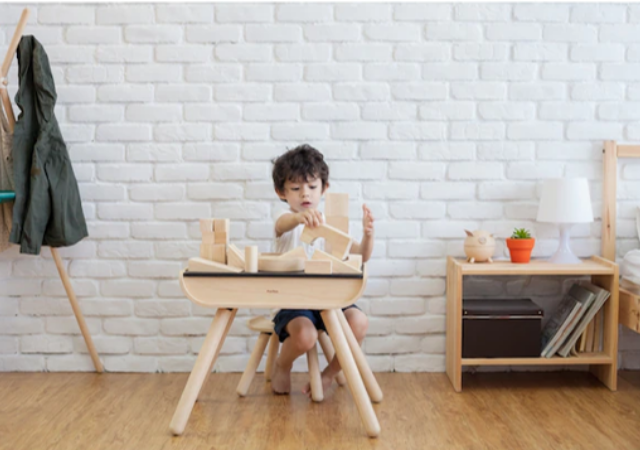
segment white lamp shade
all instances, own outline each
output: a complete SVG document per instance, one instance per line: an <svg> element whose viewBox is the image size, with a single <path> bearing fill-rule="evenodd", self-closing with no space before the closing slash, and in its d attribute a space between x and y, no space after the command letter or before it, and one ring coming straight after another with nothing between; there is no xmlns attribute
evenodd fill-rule
<svg viewBox="0 0 640 450"><path fill-rule="evenodd" d="M574 224L577 223L587 223L593 221L593 214L588 183L585 178L572 178L570 179L553 179L545 180L542 190L542 194L538 210L537 221L541 222Z"/></svg>

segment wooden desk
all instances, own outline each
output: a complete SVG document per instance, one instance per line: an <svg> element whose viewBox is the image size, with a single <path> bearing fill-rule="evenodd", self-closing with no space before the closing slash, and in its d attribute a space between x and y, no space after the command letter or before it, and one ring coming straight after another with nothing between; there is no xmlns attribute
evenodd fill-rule
<svg viewBox="0 0 640 450"><path fill-rule="evenodd" d="M170 431L177 436L183 433L194 405L207 380L234 319L238 308L320 309L322 317L353 396L367 433L371 438L379 435L380 427L371 402L380 402L384 396L342 312L342 308L352 305L362 294L366 285L367 275L366 265L363 265L363 273L356 275L316 275L300 273L193 273L181 271L179 277L182 290L191 301L203 307L218 308L170 424Z"/></svg>

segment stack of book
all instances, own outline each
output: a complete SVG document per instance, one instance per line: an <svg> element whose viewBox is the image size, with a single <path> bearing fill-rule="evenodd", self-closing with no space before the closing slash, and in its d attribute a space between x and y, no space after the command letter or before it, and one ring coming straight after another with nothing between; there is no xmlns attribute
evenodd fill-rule
<svg viewBox="0 0 640 450"><path fill-rule="evenodd" d="M548 321L542 331L542 349L541 356L549 358L556 354L565 357L583 352L597 352L602 351L603 342L604 316L601 310L603 305L610 295L610 292L587 281L583 281L573 285L563 299L557 311Z"/></svg>

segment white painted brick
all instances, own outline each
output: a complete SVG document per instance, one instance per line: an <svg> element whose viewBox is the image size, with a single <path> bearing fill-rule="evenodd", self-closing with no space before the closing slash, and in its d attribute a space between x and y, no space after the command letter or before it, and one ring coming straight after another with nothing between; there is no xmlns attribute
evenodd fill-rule
<svg viewBox="0 0 640 450"><path fill-rule="evenodd" d="M174 5L160 4L155 6L156 12L156 20L160 23L212 23L214 14L214 6L212 5L197 4L187 5Z"/></svg>
<svg viewBox="0 0 640 450"><path fill-rule="evenodd" d="M509 87L509 98L512 100L560 100L565 98L565 87L562 83L542 82L536 83L512 83Z"/></svg>
<svg viewBox="0 0 640 450"><path fill-rule="evenodd" d="M119 28L115 27L93 27L71 26L66 29L65 35L67 43L74 44L117 44L121 42L121 33Z"/></svg>
<svg viewBox="0 0 640 450"><path fill-rule="evenodd" d="M541 119L552 120L588 120L594 118L594 107L590 105L561 103L550 102L546 102L539 105L539 116Z"/></svg>
<svg viewBox="0 0 640 450"><path fill-rule="evenodd" d="M106 333L110 334L123 335L138 336L153 335L157 334L160 328L160 321L153 319L135 319L127 318L121 319L119 318L115 319L112 318L104 320L104 328Z"/></svg>
<svg viewBox="0 0 640 450"><path fill-rule="evenodd" d="M352 103L308 103L303 106L302 113L302 117L306 120L318 120L322 121L343 120L358 120L360 113L358 106ZM267 120L267 115L276 118L272 120L293 120L298 118L298 108L293 105L282 105L288 108L278 114L278 110L271 113L272 108L265 108L265 112L257 116L255 120ZM249 109L248 105L245 109L245 119L250 120L247 116Z"/></svg>
<svg viewBox="0 0 640 450"><path fill-rule="evenodd" d="M134 355L128 355L126 356L108 356L104 358L104 363L105 369L109 372L156 372L158 368L158 359L153 357Z"/></svg>
<svg viewBox="0 0 640 450"><path fill-rule="evenodd" d="M570 59L573 61L600 61L605 62L620 61L624 61L625 46L620 44L581 44L572 46L570 52Z"/></svg>
<svg viewBox="0 0 640 450"><path fill-rule="evenodd" d="M155 52L156 60L160 62L181 63L200 63L209 61L211 52L207 46L181 45L164 45L156 47Z"/></svg>
<svg viewBox="0 0 640 450"><path fill-rule="evenodd" d="M38 22L44 24L94 24L96 14L94 8L89 6L65 5L66 6L59 5L51 6L40 6L37 11Z"/></svg>
<svg viewBox="0 0 640 450"><path fill-rule="evenodd" d="M277 44L274 49L276 60L284 62L325 62L330 60L332 50L330 45L326 44Z"/></svg>
<svg viewBox="0 0 640 450"><path fill-rule="evenodd" d="M579 140L605 140L604 135L612 136L608 139L621 140L623 136L623 125L621 124L602 123L594 122L576 122L568 124L566 135L568 139Z"/></svg>
<svg viewBox="0 0 640 450"><path fill-rule="evenodd" d="M222 43L215 46L215 56L218 60L223 61L250 62L260 62L269 61L271 58L271 45L249 44L230 44Z"/></svg>
<svg viewBox="0 0 640 450"><path fill-rule="evenodd" d="M211 143L197 144L189 143L184 145L183 154L184 160L193 161L234 161L238 159L239 151L239 147L237 144L223 143Z"/></svg>
<svg viewBox="0 0 640 450"><path fill-rule="evenodd" d="M567 59L568 51L567 45L563 44L541 43L516 43L513 47L513 59L516 61L563 61Z"/></svg>
<svg viewBox="0 0 640 450"><path fill-rule="evenodd" d="M138 45L134 46L101 45L96 48L96 58L98 62L111 63L138 63L151 62L153 57L153 48L150 46L142 46Z"/></svg>
<svg viewBox="0 0 640 450"><path fill-rule="evenodd" d="M384 182L377 181L377 182L364 184L364 198L369 199L413 199L418 197L418 186L406 183L407 182Z"/></svg>
<svg viewBox="0 0 640 450"><path fill-rule="evenodd" d="M240 41L242 34L242 28L238 25L194 25L186 27L186 41L196 43L234 43Z"/></svg>
<svg viewBox="0 0 640 450"><path fill-rule="evenodd" d="M158 242L156 245L156 257L164 259L176 259L184 261L191 257L195 254L199 254L200 242L191 242L170 241L166 242ZM176 295L172 295L170 296L183 299L184 295L176 280L168 281L160 281L159 284L158 294L162 297L168 297L167 292L168 291L167 287L170 286L172 290L176 290Z"/></svg>
<svg viewBox="0 0 640 450"><path fill-rule="evenodd" d="M369 22L390 21L392 12L390 5L376 4L370 4L365 8L357 4L337 4L334 8L335 19L339 21L358 21Z"/></svg>
<svg viewBox="0 0 640 450"><path fill-rule="evenodd" d="M152 5L124 5L120 6L110 5L111 6L98 7L96 13L96 23L104 25L126 24L137 23L152 23L154 19L154 9Z"/></svg>
<svg viewBox="0 0 640 450"><path fill-rule="evenodd" d="M475 118L475 104L471 102L457 102L453 103L428 101L428 103L419 107L419 115L421 119L432 120L469 120Z"/></svg>
<svg viewBox="0 0 640 450"><path fill-rule="evenodd" d="M186 124L182 125L168 124L155 125L153 134L155 141L166 142L204 141L211 135L211 126L204 124Z"/></svg>
<svg viewBox="0 0 640 450"><path fill-rule="evenodd" d="M181 67L170 64L149 64L147 65L139 65L128 67L126 73L126 80L134 83L157 82L173 82L181 80L182 72Z"/></svg>
<svg viewBox="0 0 640 450"><path fill-rule="evenodd" d="M271 128L271 137L276 140L295 141L324 140L329 138L329 125L325 124L274 124Z"/></svg>
<svg viewBox="0 0 640 450"><path fill-rule="evenodd" d="M325 84L317 83L297 83L293 85L285 84L275 85L273 93L273 99L277 101L326 101L330 100L332 96L331 91L331 87Z"/></svg>
<svg viewBox="0 0 640 450"><path fill-rule="evenodd" d="M638 70L640 70L640 63L628 63L626 64L608 64L603 66L601 70L600 75L601 79L606 80L615 80L632 81L636 81L637 79Z"/></svg>
<svg viewBox="0 0 640 450"><path fill-rule="evenodd" d="M401 355L394 358L394 370L397 372L443 372L445 369L445 359L443 355L433 355L411 354Z"/></svg>
<svg viewBox="0 0 640 450"><path fill-rule="evenodd" d="M434 200L445 200L468 199L475 197L475 183L438 181L439 182L433 182L421 183L420 191L421 191L420 197L423 199Z"/></svg>
<svg viewBox="0 0 640 450"><path fill-rule="evenodd" d="M375 24L364 25L363 32L364 36L373 41L389 41L393 42L404 41L420 41L421 30L418 25L397 24L385 24L383 25Z"/></svg>
<svg viewBox="0 0 640 450"><path fill-rule="evenodd" d="M624 99L624 87L618 83L609 83L594 82L590 83L580 83L574 85L571 91L571 99L582 101L589 100L597 101L606 100L620 100Z"/></svg>
<svg viewBox="0 0 640 450"><path fill-rule="evenodd" d="M45 358L41 356L13 355L9 355L5 356L0 356L0 372L39 372L45 370Z"/></svg>
<svg viewBox="0 0 640 450"><path fill-rule="evenodd" d="M94 62L94 48L89 46L72 45L60 45L56 46L48 46L47 52L50 63L54 65L58 63L66 63L89 64Z"/></svg>
<svg viewBox="0 0 640 450"><path fill-rule="evenodd" d="M572 5L570 18L571 22L584 23L620 23L625 22L626 6L622 5L604 4L586 4L582 5L577 4Z"/></svg>
<svg viewBox="0 0 640 450"><path fill-rule="evenodd" d="M156 181L200 181L208 179L209 173L209 166L198 164L181 164L177 167L172 165L158 165L155 169L155 177Z"/></svg>
<svg viewBox="0 0 640 450"><path fill-rule="evenodd" d="M421 298L404 297L394 297L392 298L372 299L370 304L371 314L383 316L397 316L422 314L426 312L425 300ZM370 318L370 324L373 319Z"/></svg>
<svg viewBox="0 0 640 450"><path fill-rule="evenodd" d="M385 139L387 136L387 125L383 123L351 122L339 122L331 125L331 136L335 139L349 139L358 140Z"/></svg>
<svg viewBox="0 0 640 450"><path fill-rule="evenodd" d="M393 295L408 296L442 295L445 293L445 282L441 279L430 279L403 280L392 280L390 286L390 292Z"/></svg>
<svg viewBox="0 0 640 450"><path fill-rule="evenodd" d="M532 103L506 102L482 102L478 104L479 116L484 119L491 120L504 120L509 121L516 120L520 121L525 120L531 120L535 118L535 105Z"/></svg>
<svg viewBox="0 0 640 450"><path fill-rule="evenodd" d="M211 319L207 318L185 318L171 319L161 319L161 330L164 335L171 336L194 336L206 334L211 324Z"/></svg>
<svg viewBox="0 0 640 450"><path fill-rule="evenodd" d="M99 222L88 222L87 225L90 237L91 235L93 239L120 239L129 237L129 225L126 223L121 223L101 221Z"/></svg>
<svg viewBox="0 0 640 450"><path fill-rule="evenodd" d="M124 354L129 353L132 347L131 338L127 337L99 336L93 336L92 339L97 351L100 355L109 354ZM74 337L73 340L76 351L82 354L87 354L89 353L84 340L82 337ZM93 364L91 364L91 370L95 370Z"/></svg>
<svg viewBox="0 0 640 450"><path fill-rule="evenodd" d="M622 24L618 24L614 25L601 25L599 28L600 31L599 36L601 42L622 42L626 43L631 42L640 42L640 38L638 37L638 33L640 30L640 25Z"/></svg>
<svg viewBox="0 0 640 450"><path fill-rule="evenodd" d="M445 61L449 59L450 50L448 45L441 43L427 43L423 44L396 44L393 55L396 61L430 62Z"/></svg>
<svg viewBox="0 0 640 450"><path fill-rule="evenodd" d="M388 84L378 83L340 83L333 85L333 96L335 100L368 101L375 101L388 100L390 95Z"/></svg>
<svg viewBox="0 0 640 450"><path fill-rule="evenodd" d="M448 170L448 177L452 180L481 180L502 179L504 169L502 163L490 162L457 162L449 164Z"/></svg>
<svg viewBox="0 0 640 450"><path fill-rule="evenodd" d="M640 103L636 102L627 102L623 104L613 103L604 103L598 106L598 118L606 120L626 121L631 120L636 120L640 119Z"/></svg>
<svg viewBox="0 0 640 450"><path fill-rule="evenodd" d="M105 261L95 260L93 261L73 261L69 268L69 273L71 277L86 278L95 278L99 279L104 278L119 278L126 275L126 268L124 263L119 261Z"/></svg>
<svg viewBox="0 0 640 450"><path fill-rule="evenodd" d="M534 147L535 146L531 143L492 142L492 143L478 143L477 156L479 160L533 160L535 156Z"/></svg>
<svg viewBox="0 0 640 450"><path fill-rule="evenodd" d="M132 241L128 242L114 241L106 241L104 242L100 242L98 249L99 256L103 258L128 259L147 259L153 257L153 245L149 242L142 242Z"/></svg>
<svg viewBox="0 0 640 450"><path fill-rule="evenodd" d="M501 21L507 21L511 20L511 5L487 4L480 4L476 5L472 4L461 4L455 6L454 14L454 18L459 21L471 21L475 22L480 21L496 22ZM495 27L497 24L492 23L490 27Z"/></svg>
<svg viewBox="0 0 640 450"><path fill-rule="evenodd" d="M234 141L238 140L249 141L259 141L268 139L269 133L269 126L262 124L245 124L239 123L237 124L223 124L214 126L214 137L219 140L228 141Z"/></svg>
<svg viewBox="0 0 640 450"><path fill-rule="evenodd" d="M360 152L361 159L381 159L385 160L400 159L415 159L416 152L414 144L408 143L397 143L375 142L367 142L362 144Z"/></svg>
<svg viewBox="0 0 640 450"><path fill-rule="evenodd" d="M171 203L164 203L154 205L155 213L155 218L159 220L177 220L181 219L192 220L197 220L205 215L209 208L196 203L197 204Z"/></svg>
<svg viewBox="0 0 640 450"><path fill-rule="evenodd" d="M509 56L510 48L507 44L499 43L458 43L453 45L453 59L460 61L502 61L507 60Z"/></svg>
<svg viewBox="0 0 640 450"><path fill-rule="evenodd" d="M51 334L80 335L82 335L75 316L69 317L50 317L46 318L46 331ZM91 318L85 318L86 323L89 331L92 335L101 334L101 322L99 319Z"/></svg>
<svg viewBox="0 0 640 450"><path fill-rule="evenodd" d="M393 202L390 206L390 216L397 219L440 219L445 217L446 208L444 203L436 202Z"/></svg>
<svg viewBox="0 0 640 450"><path fill-rule="evenodd" d="M503 139L505 136L505 128L504 124L498 123L459 122L457 123L453 123L450 127L451 138L455 140L494 140Z"/></svg>
<svg viewBox="0 0 640 450"><path fill-rule="evenodd" d="M185 80L189 82L229 82L240 81L241 77L242 69L240 65L215 64L215 66L205 65L207 66L190 65L185 68Z"/></svg>
<svg viewBox="0 0 640 450"><path fill-rule="evenodd" d="M27 259L14 262L13 267L13 275L17 277L22 277L26 278L30 277L41 276L52 277L56 275L57 270L54 262L41 259ZM62 266L66 267L66 263Z"/></svg>
<svg viewBox="0 0 640 450"><path fill-rule="evenodd" d="M526 163L510 163L507 168L506 172L509 179L515 179L538 180L550 178L562 178L563 166L555 162L534 162Z"/></svg>
<svg viewBox="0 0 640 450"><path fill-rule="evenodd" d="M34 335L32 336L25 336L20 338L20 351L24 354L34 353L57 354L71 353L73 350L73 345L72 341L69 337L40 335Z"/></svg>
<svg viewBox="0 0 640 450"><path fill-rule="evenodd" d="M0 338L0 354L5 355L18 353L18 340L14 338L8 338L2 337L4 338Z"/></svg>
<svg viewBox="0 0 640 450"><path fill-rule="evenodd" d="M124 30L125 41L129 43L145 43L149 44L172 43L178 43L182 37L183 33L182 28L178 26L166 25L159 25L135 25L127 26Z"/></svg>
<svg viewBox="0 0 640 450"><path fill-rule="evenodd" d="M98 100L105 102L115 102L119 103L124 102L149 102L153 100L153 87L149 85L111 85L107 86L101 86L98 90Z"/></svg>
<svg viewBox="0 0 640 450"><path fill-rule="evenodd" d="M500 100L506 98L506 85L502 83L477 82L473 83L455 82L450 84L451 94L452 98L471 100L469 99L484 100Z"/></svg>
<svg viewBox="0 0 640 450"><path fill-rule="evenodd" d="M418 22L431 21L450 20L452 15L451 6L445 4L427 3L420 4L418 3L409 3L405 4L395 4L393 19L400 21L420 21Z"/></svg>
<svg viewBox="0 0 640 450"><path fill-rule="evenodd" d="M187 339L183 338L177 338L155 337L146 338L135 338L134 343L135 353L143 355L169 355L184 354L189 351L189 347Z"/></svg>
<svg viewBox="0 0 640 450"><path fill-rule="evenodd" d="M360 27L354 24L324 24L304 25L304 37L310 42L337 42L356 41L360 39ZM310 4L303 5L306 7L312 6ZM289 6L296 6L294 5L286 5Z"/></svg>
<svg viewBox="0 0 640 450"><path fill-rule="evenodd" d="M447 86L442 83L400 83L392 85L392 94L395 99L404 100L444 100L447 95Z"/></svg>
<svg viewBox="0 0 640 450"><path fill-rule="evenodd" d="M227 84L216 88L215 95L215 99L219 101L266 101L270 98L270 89L265 87L265 85L257 83L252 83L250 84Z"/></svg>
<svg viewBox="0 0 640 450"><path fill-rule="evenodd" d="M389 170L388 174L390 179L423 180L443 180L445 176L446 168L445 164L441 163L391 162L389 165Z"/></svg>
<svg viewBox="0 0 640 450"><path fill-rule="evenodd" d="M411 120L416 118L416 105L411 103L402 103L398 102L388 103L368 102L361 107L361 114L363 119L368 120L382 121Z"/></svg>
<svg viewBox="0 0 640 450"><path fill-rule="evenodd" d="M482 27L476 24L454 23L451 22L447 23L430 23L425 25L425 38L430 41L436 41L441 40L450 42L463 41L478 41L482 36Z"/></svg>
<svg viewBox="0 0 640 450"><path fill-rule="evenodd" d="M424 334L445 333L445 316L435 316L427 315L417 317L403 318L395 320L395 332L399 334Z"/></svg>
<svg viewBox="0 0 640 450"><path fill-rule="evenodd" d="M101 141L115 142L124 141L146 141L151 139L151 128L145 125L125 124L109 124L107 125L99 125L96 130L96 140Z"/></svg>
<svg viewBox="0 0 640 450"><path fill-rule="evenodd" d="M448 216L454 219L486 219L497 219L503 216L503 208L502 203L476 202L450 202L447 209Z"/></svg>
<svg viewBox="0 0 640 450"><path fill-rule="evenodd" d="M17 296L28 295L39 295L42 290L41 283L33 280L15 278L11 278L3 281L3 295Z"/></svg>
<svg viewBox="0 0 640 450"><path fill-rule="evenodd" d="M25 335L42 333L44 330L44 324L43 320L39 318L15 317L6 317L2 316L0 319L0 328L3 332L3 334L10 335ZM15 295L17 294L12 294L9 291L9 295Z"/></svg>
<svg viewBox="0 0 640 450"><path fill-rule="evenodd" d="M97 179L105 181L151 181L153 169L151 165L144 165L140 164L130 165L117 164L113 165L105 165L98 166Z"/></svg>
<svg viewBox="0 0 640 450"><path fill-rule="evenodd" d="M302 79L302 67L294 64L280 64L276 65L268 64L254 64L247 66L245 73L245 79L248 81L269 81L276 82L297 81Z"/></svg>
<svg viewBox="0 0 640 450"><path fill-rule="evenodd" d="M253 22L269 22L273 21L274 15L274 6L262 4L230 4L228 5L216 5L215 16L217 22L244 22L248 23Z"/></svg>
<svg viewBox="0 0 640 450"><path fill-rule="evenodd" d="M250 24L245 26L244 33L246 42L296 42L301 39L302 33L300 26L296 25L285 25L281 24L275 25L252 25Z"/></svg>
<svg viewBox="0 0 640 450"><path fill-rule="evenodd" d="M516 20L523 21L546 22L568 22L570 9L568 5L538 4L519 4L514 6L513 13Z"/></svg>
<svg viewBox="0 0 640 450"><path fill-rule="evenodd" d="M67 68L66 77L67 81L73 83L116 83L124 81L124 72L123 68L114 66L99 67L93 66L75 66Z"/></svg>
<svg viewBox="0 0 640 450"><path fill-rule="evenodd" d="M545 25L544 30L544 40L555 42L598 42L598 29L590 25L585 25L563 24L561 25Z"/></svg>
<svg viewBox="0 0 640 450"><path fill-rule="evenodd" d="M425 277L434 277L438 276L442 277L446 277L446 271L447 271L445 258L440 260L426 260L418 261L416 267L418 275ZM443 310L440 314L444 314Z"/></svg>
<svg viewBox="0 0 640 450"><path fill-rule="evenodd" d="M332 10L331 5L312 4L278 4L276 11L276 20L283 22L293 22L297 23L304 22L315 22L330 21L332 18Z"/></svg>
<svg viewBox="0 0 640 450"><path fill-rule="evenodd" d="M134 122L176 122L180 120L182 116L181 106L177 105L165 105L157 104L151 105L137 104L127 105L126 114L126 120Z"/></svg>
<svg viewBox="0 0 640 450"><path fill-rule="evenodd" d="M20 313L32 316L39 316L60 315L67 316L73 313L68 299L47 298L37 297L24 297L20 299ZM2 299L4 309L8 305L13 306L13 304L17 304L17 298L13 299ZM16 306L12 311L2 309L2 315L18 315L18 309ZM9 300L15 300L11 305ZM84 307L84 301L82 303Z"/></svg>
<svg viewBox="0 0 640 450"><path fill-rule="evenodd" d="M129 188L129 196L132 201L153 202L161 202L182 200L185 194L184 186L178 185L165 185L149 184L143 185L137 184Z"/></svg>
<svg viewBox="0 0 640 450"><path fill-rule="evenodd" d="M113 220L146 220L152 218L152 205L147 204L107 203L103 203L98 206L98 216L100 219Z"/></svg>
<svg viewBox="0 0 640 450"><path fill-rule="evenodd" d="M176 161L180 161L181 146L178 144L162 144L151 143L147 144L129 144L127 147L127 161L138 161L142 162L151 161L163 162ZM161 105L159 109L161 115L167 112ZM159 117L152 115L149 120L152 121ZM142 112L138 109L134 109L133 112ZM129 114L129 108L126 113Z"/></svg>
<svg viewBox="0 0 640 450"><path fill-rule="evenodd" d="M156 86L155 93L155 100L161 102L174 102L178 103L191 102L201 102L210 100L212 96L210 86L192 85L163 85Z"/></svg>
<svg viewBox="0 0 640 450"><path fill-rule="evenodd" d="M131 227L131 237L138 239L185 239L187 236L187 229L184 223L155 223L150 224L142 223L134 223Z"/></svg>
<svg viewBox="0 0 640 450"><path fill-rule="evenodd" d="M304 79L307 81L355 81L361 79L361 69L359 64L330 63L326 64L315 64L309 65L304 68Z"/></svg>
<svg viewBox="0 0 640 450"><path fill-rule="evenodd" d="M536 153L537 159L542 160L546 159L557 160L595 160L600 161L602 157L602 143L594 143L590 146L586 146L582 143L556 142L546 142L548 143L539 144Z"/></svg>

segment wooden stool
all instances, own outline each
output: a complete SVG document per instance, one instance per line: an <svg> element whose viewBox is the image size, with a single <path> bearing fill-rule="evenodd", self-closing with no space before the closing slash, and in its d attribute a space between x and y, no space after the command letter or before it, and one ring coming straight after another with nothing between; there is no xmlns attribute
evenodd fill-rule
<svg viewBox="0 0 640 450"><path fill-rule="evenodd" d="M265 377L266 381L271 381L275 363L279 349L279 340L278 336L274 331L274 325L272 321L266 317L262 316L256 316L248 321L248 325L249 329L260 333L258 340L251 354L249 361L236 390L240 396L245 396L254 377L258 366L269 342L269 347L265 370ZM307 353L308 364L312 397L314 401L319 402L323 400L323 393L321 377L319 366L317 347L313 346ZM333 358L335 353L333 347L329 338L324 331L320 331L318 337L327 361L330 362ZM347 382L342 371L336 377L338 384L342 386Z"/></svg>

